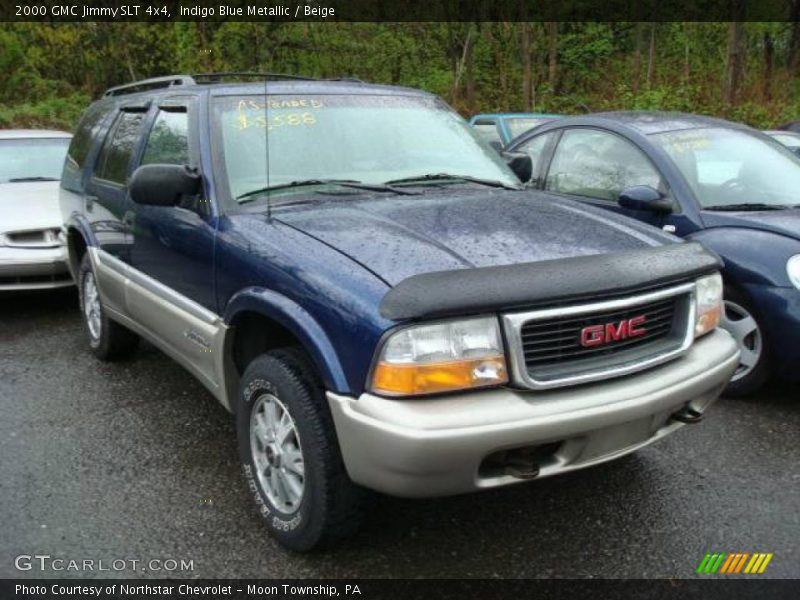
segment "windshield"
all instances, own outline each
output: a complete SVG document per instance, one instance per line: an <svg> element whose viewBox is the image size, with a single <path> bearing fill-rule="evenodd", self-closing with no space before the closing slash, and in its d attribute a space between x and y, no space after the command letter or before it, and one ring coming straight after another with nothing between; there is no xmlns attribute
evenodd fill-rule
<svg viewBox="0 0 800 600"><path fill-rule="evenodd" d="M0 183L18 180L59 180L69 143L69 138L21 138L19 139L0 139Z"/></svg>
<svg viewBox="0 0 800 600"><path fill-rule="evenodd" d="M539 117L535 118L529 117L524 118L511 118L507 119L507 125L512 138L515 138L529 130L550 119L546 117Z"/></svg>
<svg viewBox="0 0 800 600"><path fill-rule="evenodd" d="M214 126L231 198L267 201L252 194L269 186L279 193L293 193L306 188L286 184L316 180L322 182L335 180L374 185L433 174L445 174L497 181L509 186L518 186L519 182L494 149L478 139L462 118L433 99L407 96L329 95L310 96L269 95L267 103L264 95L256 96L219 98L214 107Z"/></svg>
<svg viewBox="0 0 800 600"><path fill-rule="evenodd" d="M666 151L687 180L701 206L710 209L723 209L727 206L744 205L760 205L777 208L800 205L800 161L791 152L779 145L742 130L717 128L706 128L656 134L651 137Z"/></svg>

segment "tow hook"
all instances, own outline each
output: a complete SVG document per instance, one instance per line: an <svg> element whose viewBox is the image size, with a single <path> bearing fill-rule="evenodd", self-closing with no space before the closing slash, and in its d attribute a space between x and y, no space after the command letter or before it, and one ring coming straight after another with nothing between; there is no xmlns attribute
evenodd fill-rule
<svg viewBox="0 0 800 600"><path fill-rule="evenodd" d="M535 479L539 474L539 466L535 463L526 463L528 464L507 465L505 469L507 475L521 479Z"/></svg>
<svg viewBox="0 0 800 600"><path fill-rule="evenodd" d="M509 453L505 467L505 473L516 478L529 480L537 477L540 471L540 467L536 459L535 450L523 449L518 451Z"/></svg>
<svg viewBox="0 0 800 600"><path fill-rule="evenodd" d="M700 422L703 418L703 413L687 405L678 411L672 414L670 418L686 424L692 424Z"/></svg>

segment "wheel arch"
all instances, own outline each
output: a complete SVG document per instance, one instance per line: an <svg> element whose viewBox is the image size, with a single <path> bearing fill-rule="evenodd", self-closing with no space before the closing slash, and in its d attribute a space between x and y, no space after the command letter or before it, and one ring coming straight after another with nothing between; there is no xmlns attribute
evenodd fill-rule
<svg viewBox="0 0 800 600"><path fill-rule="evenodd" d="M224 350L226 357L226 385L228 398L232 400L236 397L240 378L247 365L256 356L268 350L295 345L301 347L307 355L326 389L333 391L348 392L349 386L342 364L334 347L327 334L313 316L296 302L276 292L262 288L249 288L234 295L228 303L223 315L223 320L227 326L224 343ZM230 401L230 409L235 410L236 402Z"/></svg>
<svg viewBox="0 0 800 600"><path fill-rule="evenodd" d="M81 261L88 248L96 246L97 244L89 225L84 219L74 216L65 223L67 249L68 253L68 267L75 281L77 281L77 277Z"/></svg>

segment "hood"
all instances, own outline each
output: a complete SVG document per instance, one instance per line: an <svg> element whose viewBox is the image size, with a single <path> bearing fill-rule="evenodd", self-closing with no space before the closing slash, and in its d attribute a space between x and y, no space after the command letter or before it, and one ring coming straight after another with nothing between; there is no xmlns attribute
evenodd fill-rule
<svg viewBox="0 0 800 600"><path fill-rule="evenodd" d="M623 251L676 242L676 238L630 219L564 199L528 191L454 189L448 186L442 189L430 190L418 196L358 196L356 200L328 200L318 204L279 208L273 211L274 217L347 255L392 285L419 273L522 263Z"/></svg>
<svg viewBox="0 0 800 600"><path fill-rule="evenodd" d="M708 211L702 211L703 224L708 228L721 227L736 227L747 228L771 232L800 240L800 209L786 209L786 210L734 212Z"/></svg>
<svg viewBox="0 0 800 600"><path fill-rule="evenodd" d="M61 226L62 220L58 199L59 181L47 181L45 182L28 182L6 183L0 184L0 232L19 231L56 228Z"/></svg>

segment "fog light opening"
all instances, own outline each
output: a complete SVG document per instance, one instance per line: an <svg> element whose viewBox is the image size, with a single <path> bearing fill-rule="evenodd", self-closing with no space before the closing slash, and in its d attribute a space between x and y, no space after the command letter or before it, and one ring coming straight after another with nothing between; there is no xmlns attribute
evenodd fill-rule
<svg viewBox="0 0 800 600"><path fill-rule="evenodd" d="M528 480L536 478L539 474L541 469L559 462L555 455L563 444L563 440L550 443L495 452L486 457L479 467L479 478L493 478L505 476L509 476L520 479Z"/></svg>

